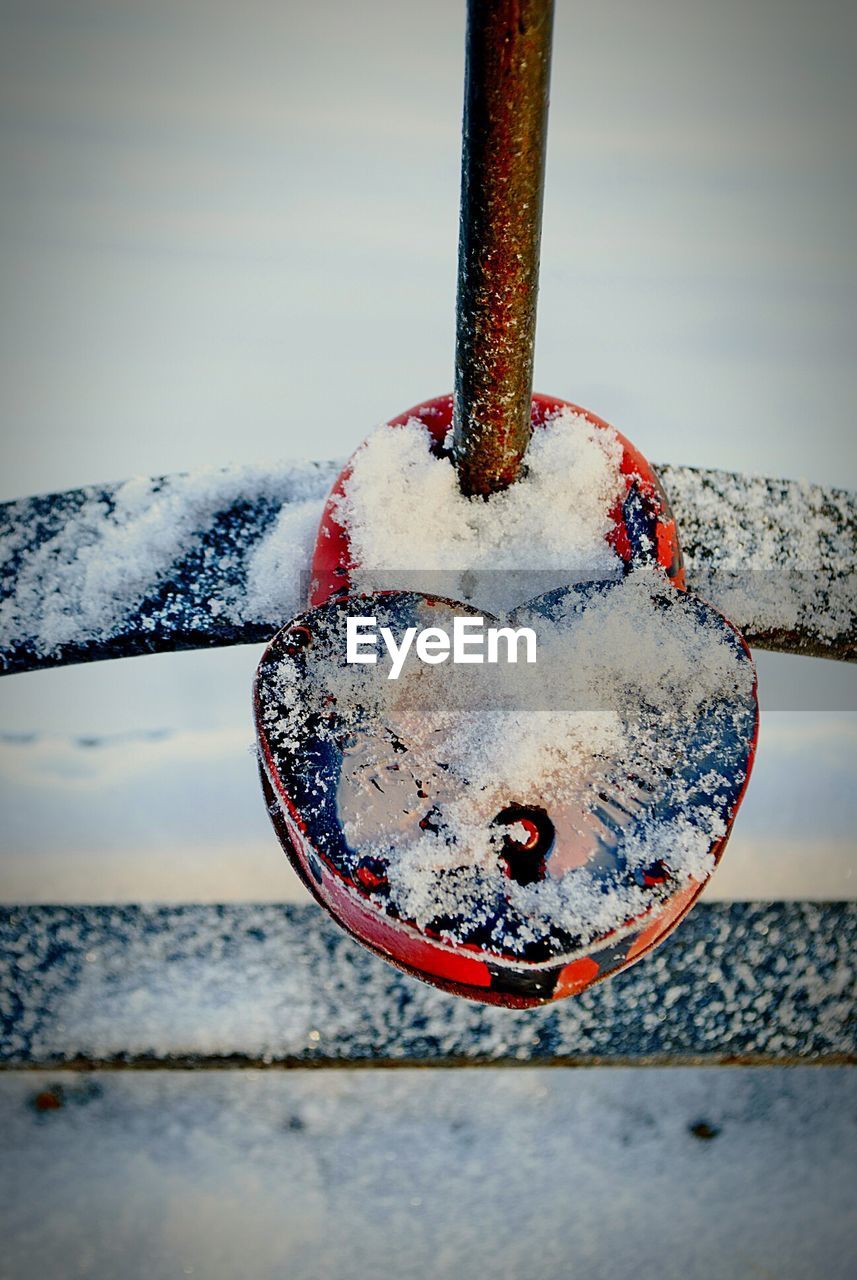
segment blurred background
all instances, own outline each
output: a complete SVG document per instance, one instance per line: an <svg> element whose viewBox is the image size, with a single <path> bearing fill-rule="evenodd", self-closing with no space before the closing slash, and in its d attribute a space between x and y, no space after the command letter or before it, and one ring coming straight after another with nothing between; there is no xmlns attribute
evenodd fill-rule
<svg viewBox="0 0 857 1280"><path fill-rule="evenodd" d="M464 0L304 4L137 0L1 0L0 109L0 500L100 481L284 456L342 457L379 421L451 386L464 27ZM611 0L594 7L563 0L557 6L535 387L583 403L627 433L650 458L857 487L857 258L854 211L857 206L857 23L853 6L840 2ZM140 659L8 678L0 682L0 898L7 901L274 900L302 895L269 829L255 780L249 694L257 648ZM764 720L756 773L726 858L709 894L737 898L853 896L853 836L857 815L857 678L841 664L758 654Z"/></svg>

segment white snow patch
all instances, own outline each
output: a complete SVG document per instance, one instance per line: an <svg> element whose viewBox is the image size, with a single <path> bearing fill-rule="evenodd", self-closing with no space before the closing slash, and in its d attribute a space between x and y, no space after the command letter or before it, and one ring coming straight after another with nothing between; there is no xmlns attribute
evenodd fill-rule
<svg viewBox="0 0 857 1280"><path fill-rule="evenodd" d="M315 498L283 507L273 527L248 557L245 595L242 601L233 607L234 616L250 620L262 620L280 616L284 621L300 610L306 598L308 570L324 506L323 499Z"/></svg>
<svg viewBox="0 0 857 1280"><path fill-rule="evenodd" d="M857 613L857 505L853 494L808 483L737 475L726 472L664 467L661 472L672 502L687 567L689 586L749 632L803 629L827 641L853 632Z"/></svg>
<svg viewBox="0 0 857 1280"><path fill-rule="evenodd" d="M15 565L13 593L0 602L0 651L28 642L36 653L48 655L69 644L81 644L117 635L140 602L168 579L172 568L198 543L218 513L227 511L238 501L285 504L278 521L248 556L246 594L236 586L242 559L236 551L211 556L204 577L212 583L210 596L195 599L191 583L186 594L203 618L254 619L271 606L284 621L301 607L300 575L308 566L311 525L319 519L333 464L293 463L202 471L160 479L132 479L111 490L92 490L69 512L59 532L42 540L33 537L32 512L26 501L6 508L7 529L0 539L0 564Z"/></svg>
<svg viewBox="0 0 857 1280"><path fill-rule="evenodd" d="M613 429L595 427L587 418L566 408L534 432L526 457L526 472L519 482L488 500L463 496L451 458L432 454L429 431L417 418L400 427L376 429L354 456L351 474L335 507L338 520L348 528L355 586L366 592L396 585L479 603L498 612L534 594L525 576L517 583L513 572L558 571L557 584L568 582L573 574L593 579L607 577L620 569L620 559L605 540L613 525L608 513L625 489L619 466L623 450ZM395 584L389 573L400 574Z"/></svg>

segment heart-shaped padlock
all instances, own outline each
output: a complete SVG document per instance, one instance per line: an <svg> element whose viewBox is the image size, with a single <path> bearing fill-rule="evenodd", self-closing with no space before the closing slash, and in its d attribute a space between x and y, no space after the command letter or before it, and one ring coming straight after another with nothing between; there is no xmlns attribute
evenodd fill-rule
<svg viewBox="0 0 857 1280"><path fill-rule="evenodd" d="M313 562L312 609L284 628L267 649L257 672L255 703L263 787L278 837L308 889L353 936L403 969L448 990L487 1002L522 1008L570 995L635 961L668 934L692 905L720 858L747 783L755 749L758 716L753 661L739 632L714 609L684 591L679 541L665 496L649 463L615 432L617 481L604 528L620 572L608 581L580 583L550 591L501 620L509 635L528 629L537 639L537 662L461 667L414 647L394 680L380 659L362 666L348 661L348 619L392 637L454 634L457 619L496 623L486 610L414 590L357 595L353 582L363 566L354 560L345 511L350 465L342 473L325 508ZM440 465L451 414L450 397L423 404L387 425L422 424ZM606 423L561 401L533 397L534 429L551 423L558 411L572 408L574 421L613 433Z"/></svg>

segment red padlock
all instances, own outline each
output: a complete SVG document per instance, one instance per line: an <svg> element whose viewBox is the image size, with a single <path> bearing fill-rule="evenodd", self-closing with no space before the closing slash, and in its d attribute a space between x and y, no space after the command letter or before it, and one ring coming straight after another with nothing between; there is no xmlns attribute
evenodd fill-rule
<svg viewBox="0 0 857 1280"><path fill-rule="evenodd" d="M452 911L430 920L409 918L390 891L390 860L384 850L366 851L346 839L342 804L370 775L355 773L355 728L342 723L334 695L309 715L303 714L317 696L312 653L328 642L348 613L381 613L403 626L473 610L411 591L349 599L353 565L347 529L340 523L341 498L351 472L348 464L337 481L325 507L313 561L311 610L278 634L264 655L256 681L256 712L263 785L277 834L304 883L328 911L361 942L408 972L445 989L486 1002L522 1008L573 994L635 961L668 934L691 907L721 854L748 781L755 749L758 718L752 661L741 635L715 611L693 597L666 587L658 606L681 622L713 628L741 676L743 692L724 713L700 718L687 739L673 744L676 768L630 785L633 768L624 765L603 785L619 787L597 802L581 855L581 837L546 809L539 796L509 794L498 812L497 877L470 915L455 908L455 879L450 876ZM665 495L649 462L616 432L621 448L619 498L611 512L608 540L627 572L644 567L660 570L660 580L683 590L684 576L676 527ZM531 887L570 874L583 863L587 877L606 895L623 893L635 908L599 934L547 929L523 944L514 902ZM623 850L655 816L680 813L693 822L693 796L712 815L706 875L675 877L665 856L636 865ZM401 789L401 770L412 744L370 718L357 732L358 747L371 742L373 767L394 770L408 838L441 831L448 789L443 781L436 796L421 777ZM615 584L580 584L536 602L528 616L548 616L571 603L570 625L607 599ZM393 430L415 419L428 428L432 449L442 451L451 421L451 396L423 403L388 423ZM564 401L535 395L532 420L536 431L567 407L597 429L610 429L601 419ZM722 763L714 792L710 782L712 758ZM288 696L283 696L283 663L291 672ZM301 721L299 734L280 728Z"/></svg>

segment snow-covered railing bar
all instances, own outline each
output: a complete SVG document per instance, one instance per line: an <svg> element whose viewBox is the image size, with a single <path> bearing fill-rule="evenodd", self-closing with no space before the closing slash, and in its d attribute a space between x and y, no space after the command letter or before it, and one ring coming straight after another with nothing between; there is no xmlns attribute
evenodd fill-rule
<svg viewBox="0 0 857 1280"><path fill-rule="evenodd" d="M310 550L325 496L341 464L333 461L201 472L71 491L0 505L0 672L12 673L71 663L163 651L265 641L304 604ZM755 646L854 661L857 650L857 495L809 484L667 465L659 468L678 519L692 588L724 610Z"/></svg>
<svg viewBox="0 0 857 1280"><path fill-rule="evenodd" d="M515 1012L478 1005L440 992L401 974L354 943L316 905L252 905L156 907L17 907L0 911L0 1065L6 1067L351 1065L507 1063L620 1064L855 1062L854 959L857 936L857 907L852 903L701 904L665 944L628 971L575 997L538 1010Z"/></svg>

